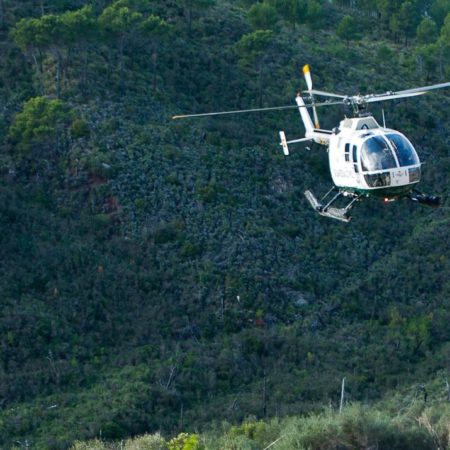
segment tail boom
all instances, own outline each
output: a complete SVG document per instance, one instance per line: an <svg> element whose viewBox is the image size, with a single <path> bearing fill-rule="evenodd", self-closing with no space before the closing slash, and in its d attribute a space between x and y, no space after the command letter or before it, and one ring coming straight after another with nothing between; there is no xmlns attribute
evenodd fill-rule
<svg viewBox="0 0 450 450"><path fill-rule="evenodd" d="M305 129L305 137L315 141L317 143L323 145L328 145L332 132L328 130L321 129L315 128L306 106L303 99L300 94L296 96L296 101Z"/></svg>

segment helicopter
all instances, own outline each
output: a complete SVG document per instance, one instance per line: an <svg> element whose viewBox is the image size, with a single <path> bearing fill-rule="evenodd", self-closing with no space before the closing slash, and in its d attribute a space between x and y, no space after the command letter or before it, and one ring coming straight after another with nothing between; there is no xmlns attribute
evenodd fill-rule
<svg viewBox="0 0 450 450"><path fill-rule="evenodd" d="M450 82L398 91L389 91L381 94L345 95L314 89L309 65L304 65L303 72L308 90L297 94L294 105L172 116L176 119L298 108L305 130L305 136L297 139L287 140L284 130L279 132L280 144L286 157L290 154L289 144L312 142L327 147L330 172L333 182L332 187L319 201L310 189L303 192L306 198L315 211L324 216L346 222L351 221L350 210L365 197L377 197L389 202L403 198L407 198L415 202L436 207L440 205L440 197L422 193L416 190L416 186L420 181L422 164L414 147L405 135L396 130L387 128L383 110L383 127L368 110L368 104L422 95L430 91L450 87ZM351 109L352 117L345 117L338 126L331 130L321 129L316 109L336 105L345 105ZM316 102L315 96L324 97L324 101ZM346 205L336 206L344 201Z"/></svg>

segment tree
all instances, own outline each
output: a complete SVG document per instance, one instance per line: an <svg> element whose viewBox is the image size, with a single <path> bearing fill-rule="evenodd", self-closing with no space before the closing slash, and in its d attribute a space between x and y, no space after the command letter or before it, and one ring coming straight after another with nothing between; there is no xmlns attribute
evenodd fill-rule
<svg viewBox="0 0 450 450"><path fill-rule="evenodd" d="M278 11L282 16L285 20L291 22L293 29L295 29L296 24L305 21L307 13L307 4L305 0L276 0L276 7Z"/></svg>
<svg viewBox="0 0 450 450"><path fill-rule="evenodd" d="M402 30L402 26L400 18L398 13L392 15L389 21L389 28L394 38L394 41L397 42L399 41L399 37Z"/></svg>
<svg viewBox="0 0 450 450"><path fill-rule="evenodd" d="M450 13L448 13L444 21L444 23L441 29L440 40L445 44L450 47Z"/></svg>
<svg viewBox="0 0 450 450"><path fill-rule="evenodd" d="M44 53L49 54L53 59L55 63L56 95L59 99L61 93L62 79L66 68L65 65L69 53L69 48L77 43L85 47L86 40L92 35L94 28L94 19L92 13L92 7L87 6L75 11L70 11L60 15L47 14L39 18L23 19L18 22L12 31L12 35L16 43L24 52L32 57L36 68L40 83L40 87L39 92L43 92L42 77L42 61Z"/></svg>
<svg viewBox="0 0 450 450"><path fill-rule="evenodd" d="M264 2L265 3L256 3L249 9L248 13L248 17L249 21L254 29L274 29L278 21L278 17L276 9L268 3Z"/></svg>
<svg viewBox="0 0 450 450"><path fill-rule="evenodd" d="M78 47L82 55L82 68L81 85L85 86L87 82L88 50L88 42L92 40L95 35L96 29L96 23L91 6L87 5L80 9L72 11L68 11L61 15L60 19L65 31L65 44L69 47Z"/></svg>
<svg viewBox="0 0 450 450"><path fill-rule="evenodd" d="M14 121L9 130L9 138L16 150L16 156L19 161L25 160L31 163L33 170L41 166L40 162L46 159L47 161L56 159L64 141L65 133L71 122L73 117L73 113L61 100L44 97L34 97L27 101L24 106L22 111L17 114Z"/></svg>
<svg viewBox="0 0 450 450"><path fill-rule="evenodd" d="M434 43L420 46L417 51L417 60L419 64L419 70L422 76L425 75L425 81L429 82L431 77L431 73L439 66L439 47L437 43Z"/></svg>
<svg viewBox="0 0 450 450"><path fill-rule="evenodd" d="M184 7L185 15L188 27L188 33L191 34L192 27L193 15L195 10L201 10L210 7L215 4L215 0L181 0Z"/></svg>
<svg viewBox="0 0 450 450"><path fill-rule="evenodd" d="M172 28L165 20L155 15L151 15L143 21L140 26L140 29L144 36L150 38L152 55L153 75L153 89L156 89L156 76L158 56L160 44L163 39L169 36Z"/></svg>
<svg viewBox="0 0 450 450"><path fill-rule="evenodd" d="M107 36L116 40L118 46L119 56L119 67L120 87L123 92L124 86L124 50L142 18L142 14L131 9L127 0L117 0L111 5L104 9L99 18L99 23Z"/></svg>
<svg viewBox="0 0 450 450"><path fill-rule="evenodd" d="M374 1L372 0L357 0L355 1L356 5L355 4L356 8L366 12L368 14L374 13L376 10L376 5Z"/></svg>
<svg viewBox="0 0 450 450"><path fill-rule="evenodd" d="M43 51L47 48L51 41L51 36L48 34L53 30L45 30L44 23L41 19L33 18L24 18L19 21L12 30L11 34L15 42L22 51L30 56L34 63L39 82L38 92L42 93L43 89L42 75L43 73L42 67ZM50 21L46 21L48 26L49 22Z"/></svg>
<svg viewBox="0 0 450 450"><path fill-rule="evenodd" d="M416 33L417 39L420 44L429 44L437 40L438 34L437 26L434 20L428 17L424 17L421 22L417 28Z"/></svg>
<svg viewBox="0 0 450 450"><path fill-rule="evenodd" d="M450 0L435 0L432 5L430 9L430 13L431 17L436 23L438 27L442 26L446 17L450 12Z"/></svg>
<svg viewBox="0 0 450 450"><path fill-rule="evenodd" d="M316 0L311 0L308 2L307 11L307 18L308 24L313 30L317 28L320 24L320 23L323 18L324 10L322 5Z"/></svg>
<svg viewBox="0 0 450 450"><path fill-rule="evenodd" d="M448 68L449 67L450 53L450 13L448 13L444 21L444 24L441 29L440 36L437 43L439 50L439 62L440 74L441 78L444 78L445 66ZM450 75L447 72L446 76Z"/></svg>
<svg viewBox="0 0 450 450"><path fill-rule="evenodd" d="M4 0L0 0L0 24L2 28L4 27L6 20L6 12L4 2Z"/></svg>
<svg viewBox="0 0 450 450"><path fill-rule="evenodd" d="M418 13L415 7L410 1L407 1L402 3L398 14L398 18L400 26L400 30L403 34L405 39L405 44L406 46L409 37L413 36L417 27L418 17Z"/></svg>
<svg viewBox="0 0 450 450"><path fill-rule="evenodd" d="M390 23L392 16L398 13L400 8L400 0L376 0L376 7L380 17L381 22L381 26L386 30L390 30Z"/></svg>
<svg viewBox="0 0 450 450"><path fill-rule="evenodd" d="M243 36L236 46L238 52L245 64L253 64L259 58L263 55L265 50L267 49L273 38L273 32L269 30L258 30L254 32Z"/></svg>
<svg viewBox="0 0 450 450"><path fill-rule="evenodd" d="M346 15L339 24L336 33L338 37L346 41L348 47L350 41L356 39L357 35L356 22L351 16Z"/></svg>
<svg viewBox="0 0 450 450"><path fill-rule="evenodd" d="M56 94L59 99L61 92L61 88L63 65L63 47L67 38L66 30L60 16L51 14L49 15L45 15L40 18L38 23L39 23L41 31L41 35L46 44L46 49L52 56L56 65Z"/></svg>
<svg viewBox="0 0 450 450"><path fill-rule="evenodd" d="M264 55L273 39L273 32L269 30L258 30L252 33L244 35L236 45L237 51L241 59L240 61L243 66L256 66L258 78L259 105L261 108L262 102L262 79Z"/></svg>

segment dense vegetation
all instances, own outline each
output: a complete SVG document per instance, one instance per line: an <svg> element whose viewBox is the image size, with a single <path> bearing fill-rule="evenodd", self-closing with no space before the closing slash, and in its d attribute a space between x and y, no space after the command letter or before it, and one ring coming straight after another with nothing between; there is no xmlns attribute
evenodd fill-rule
<svg viewBox="0 0 450 450"><path fill-rule="evenodd" d="M337 406L342 377L347 378L347 400L371 403L426 384L429 402L445 403L450 354L449 208L423 209L405 201L386 205L370 199L359 205L349 226L316 216L302 196L306 187L323 194L330 186L326 151L300 148L287 159L278 150L277 131L284 128L289 137L302 134L297 111L172 122L172 114L288 104L302 86L300 66L310 63L316 88L346 93L391 91L450 79L450 1L400 1L238 0L92 0L0 0L0 100L2 108L0 166L0 299L0 447L67 448L77 439L124 439L138 434L162 432L165 442L182 432L209 429L212 419L237 424L249 416L266 419L320 411L326 405ZM425 161L423 189L446 198L449 192L448 92L386 105L387 124L406 132ZM330 108L320 111L323 126L334 127L346 111ZM268 439L302 419L266 423ZM380 419L387 428L386 439L393 433L389 419ZM385 410L401 406L386 400ZM325 416L316 420L339 420Z"/></svg>
<svg viewBox="0 0 450 450"><path fill-rule="evenodd" d="M412 450L427 450L448 449L450 444L449 423L449 406L426 408L413 401L400 413L392 414L355 405L345 408L340 415L330 410L306 417L299 417L267 421L248 419L239 426L231 426L225 423L211 431L203 434L192 434L182 433L166 441L159 433L146 435L120 442L107 442L97 439L86 442L76 442L70 450L115 450L119 449L134 450L251 450L274 448L281 450L317 450L328 449L351 450L369 449Z"/></svg>

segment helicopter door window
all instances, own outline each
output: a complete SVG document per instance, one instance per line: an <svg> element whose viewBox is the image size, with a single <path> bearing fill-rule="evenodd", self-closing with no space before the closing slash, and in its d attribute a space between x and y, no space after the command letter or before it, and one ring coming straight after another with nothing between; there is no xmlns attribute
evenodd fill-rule
<svg viewBox="0 0 450 450"><path fill-rule="evenodd" d="M415 165L419 164L419 159L412 145L403 136L396 134L389 134L385 137L387 137L395 151L400 167Z"/></svg>
<svg viewBox="0 0 450 450"><path fill-rule="evenodd" d="M345 161L348 162L350 161L350 145L351 144L347 143L345 145Z"/></svg>
<svg viewBox="0 0 450 450"><path fill-rule="evenodd" d="M367 172L381 170L389 169L397 167L396 161L387 141L382 136L373 136L364 142L361 149L361 163L363 171Z"/></svg>

